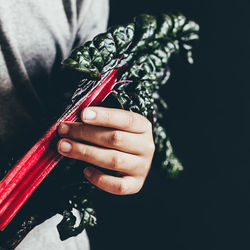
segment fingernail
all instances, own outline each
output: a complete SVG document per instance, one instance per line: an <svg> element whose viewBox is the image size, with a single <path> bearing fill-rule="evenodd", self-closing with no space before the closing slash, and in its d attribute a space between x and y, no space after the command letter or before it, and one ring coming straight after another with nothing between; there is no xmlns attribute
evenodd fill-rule
<svg viewBox="0 0 250 250"><path fill-rule="evenodd" d="M71 151L72 147L72 145L68 142L64 141L60 143L60 151L65 153L69 153Z"/></svg>
<svg viewBox="0 0 250 250"><path fill-rule="evenodd" d="M93 170L92 169L87 167L87 168L84 169L84 173L86 177L90 178L93 172Z"/></svg>
<svg viewBox="0 0 250 250"><path fill-rule="evenodd" d="M89 109L85 109L83 113L83 120L91 120L95 118L96 116L96 112L92 111L94 110Z"/></svg>
<svg viewBox="0 0 250 250"><path fill-rule="evenodd" d="M61 123L59 127L59 131L58 129L59 134L63 135L68 133L70 128L69 127L67 124Z"/></svg>

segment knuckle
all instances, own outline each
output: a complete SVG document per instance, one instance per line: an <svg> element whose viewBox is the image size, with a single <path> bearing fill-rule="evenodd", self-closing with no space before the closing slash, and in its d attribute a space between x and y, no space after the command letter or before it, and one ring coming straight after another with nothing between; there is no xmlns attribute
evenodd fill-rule
<svg viewBox="0 0 250 250"><path fill-rule="evenodd" d="M98 187L102 186L103 182L103 177L104 176L95 174L95 171L93 175L93 180L92 180L94 184Z"/></svg>
<svg viewBox="0 0 250 250"><path fill-rule="evenodd" d="M112 133L109 140L109 144L115 146L120 146L121 144L122 139L122 135L119 131L116 131L112 132Z"/></svg>
<svg viewBox="0 0 250 250"><path fill-rule="evenodd" d="M80 157L86 159L87 158L89 154L89 150L88 147L82 145L80 146L79 147L79 151Z"/></svg>
<svg viewBox="0 0 250 250"><path fill-rule="evenodd" d="M111 168L115 170L118 170L120 167L123 161L121 155L119 153L115 153L112 157L111 162Z"/></svg>
<svg viewBox="0 0 250 250"><path fill-rule="evenodd" d="M123 195L128 194L128 189L129 191L128 185L125 183L127 182L121 181L118 186L118 190L117 191L119 195Z"/></svg>

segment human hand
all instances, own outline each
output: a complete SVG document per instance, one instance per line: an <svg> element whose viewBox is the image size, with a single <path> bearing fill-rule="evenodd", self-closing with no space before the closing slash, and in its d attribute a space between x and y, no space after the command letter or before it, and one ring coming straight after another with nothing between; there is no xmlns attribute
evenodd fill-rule
<svg viewBox="0 0 250 250"><path fill-rule="evenodd" d="M113 194L124 195L136 193L140 190L143 185L150 168L155 148L152 133L152 128L151 124L146 118L139 114L124 110L99 107L90 107L83 110L81 114L81 118L82 122L65 122L60 125L58 130L59 135L63 137L58 143L58 152L64 156L84 161L101 168L87 167L84 170L85 177L93 184L102 189ZM117 172L117 176L110 175L103 172L100 168L113 170Z"/></svg>

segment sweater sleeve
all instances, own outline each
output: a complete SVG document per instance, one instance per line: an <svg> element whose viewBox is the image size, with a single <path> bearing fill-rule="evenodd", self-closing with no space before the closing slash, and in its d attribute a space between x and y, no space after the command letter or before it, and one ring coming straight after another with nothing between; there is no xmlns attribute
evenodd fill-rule
<svg viewBox="0 0 250 250"><path fill-rule="evenodd" d="M78 29L76 34L76 38L73 47L75 48L81 45L82 43L92 39L94 36L98 34L106 31L108 23L109 13L109 0L87 0L83 1L78 1Z"/></svg>

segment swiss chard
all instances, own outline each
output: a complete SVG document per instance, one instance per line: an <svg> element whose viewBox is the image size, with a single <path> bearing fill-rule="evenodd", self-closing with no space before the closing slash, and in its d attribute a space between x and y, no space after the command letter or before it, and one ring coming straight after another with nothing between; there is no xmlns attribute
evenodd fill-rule
<svg viewBox="0 0 250 250"><path fill-rule="evenodd" d="M153 124L153 129L157 153L161 156L163 169L172 176L176 176L182 169L182 165L173 153L172 147L164 129L160 124L162 111L167 107L159 92L161 85L168 80L170 73L168 66L169 60L173 54L180 53L186 57L189 63L193 63L192 54L193 42L198 39L199 26L194 21L189 21L182 15L163 14L156 18L151 15L144 14L136 17L135 21L125 26L110 27L107 32L96 36L93 40L74 50L70 56L62 64L82 73L82 82L73 97L73 103L67 108L65 112L46 133L8 173L0 183L0 230L4 229L29 197L63 157L57 153L55 145L58 139L57 132L58 125L64 121L77 121L82 109L90 105L100 105L110 93L118 100L122 108L140 113L149 119ZM93 211L83 202L72 202L73 196L69 208L63 212L64 219L58 226L62 240L78 233L88 224L94 224ZM71 208L76 208L84 215L79 227L75 227L75 218L71 212Z"/></svg>

